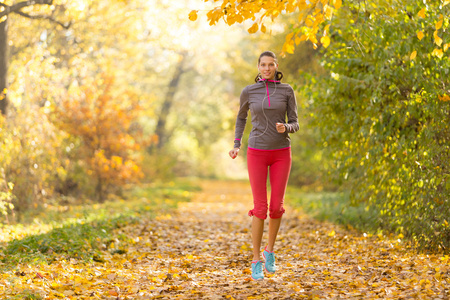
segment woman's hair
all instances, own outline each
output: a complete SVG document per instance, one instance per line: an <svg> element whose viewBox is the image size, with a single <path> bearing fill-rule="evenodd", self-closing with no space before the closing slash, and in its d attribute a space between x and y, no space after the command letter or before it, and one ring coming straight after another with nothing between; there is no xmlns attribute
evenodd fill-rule
<svg viewBox="0 0 450 300"><path fill-rule="evenodd" d="M272 57L277 64L278 64L278 61L275 54L271 51L266 51L262 53L261 53L258 59L258 66L259 66L261 59L261 58L265 56ZM280 81L283 77L283 73L280 71L276 71L275 74L275 80ZM258 74L255 78L255 82L258 82L261 78L261 76L258 72Z"/></svg>

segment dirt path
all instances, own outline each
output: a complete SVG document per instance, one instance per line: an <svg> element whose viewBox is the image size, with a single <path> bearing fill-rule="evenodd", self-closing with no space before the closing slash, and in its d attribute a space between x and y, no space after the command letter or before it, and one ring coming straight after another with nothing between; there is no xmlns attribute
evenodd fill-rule
<svg viewBox="0 0 450 300"><path fill-rule="evenodd" d="M29 284L48 299L60 298L75 299L377 299L450 299L450 276L449 257L417 255L403 252L402 243L350 232L334 225L318 222L289 208L284 218L276 249L279 272L258 282L250 281L250 217L246 216L252 201L248 184L240 182L204 181L202 185L203 190L195 195L190 203L181 203L179 208L173 215L166 215L121 229L122 233L132 237L134 242L130 244L126 254L105 255L106 263L85 265L75 261L61 262L59 266L41 266L38 270L45 278L31 278ZM65 275L57 274L57 267L64 271ZM265 231L264 240L268 239Z"/></svg>
<svg viewBox="0 0 450 300"><path fill-rule="evenodd" d="M249 263L251 259L250 228L251 219L246 215L252 200L248 184L240 182L204 182L202 191L195 196L192 202L182 204L176 215L150 222L144 232L152 231L143 239L152 241L147 247L139 243L136 250L147 254L135 266L140 268L152 282L147 282L141 289L151 291L150 295L163 298L198 299L296 299L308 298L329 299L371 299L375 298L450 299L449 258L419 256L409 253L403 253L401 243L349 232L334 225L321 223L288 208L280 233L276 250L280 271L275 275L270 275L262 282L250 281ZM267 240L267 231L263 237Z"/></svg>

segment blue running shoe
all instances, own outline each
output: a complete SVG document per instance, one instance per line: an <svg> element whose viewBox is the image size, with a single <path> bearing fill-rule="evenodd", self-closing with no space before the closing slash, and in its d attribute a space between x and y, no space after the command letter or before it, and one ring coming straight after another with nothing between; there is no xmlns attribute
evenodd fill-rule
<svg viewBox="0 0 450 300"><path fill-rule="evenodd" d="M264 279L264 275L262 267L262 262L260 261L255 261L257 262L252 262L251 267L252 274L251 276L253 280L260 280Z"/></svg>
<svg viewBox="0 0 450 300"><path fill-rule="evenodd" d="M273 251L266 251L267 245L263 252L263 256L265 260L265 268L267 272L273 274L275 273L277 269L275 263L275 255Z"/></svg>

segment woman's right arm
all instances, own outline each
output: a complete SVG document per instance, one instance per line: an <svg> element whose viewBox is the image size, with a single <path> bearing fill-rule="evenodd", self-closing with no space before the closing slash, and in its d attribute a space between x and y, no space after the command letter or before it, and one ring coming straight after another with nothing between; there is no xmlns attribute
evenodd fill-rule
<svg viewBox="0 0 450 300"><path fill-rule="evenodd" d="M240 98L240 106L239 111L237 115L235 128L235 132L234 149L229 152L231 153L229 153L232 158L236 157L239 151L240 145L241 147L241 142L246 124L248 113L249 108L248 93L248 87L245 87L241 93Z"/></svg>

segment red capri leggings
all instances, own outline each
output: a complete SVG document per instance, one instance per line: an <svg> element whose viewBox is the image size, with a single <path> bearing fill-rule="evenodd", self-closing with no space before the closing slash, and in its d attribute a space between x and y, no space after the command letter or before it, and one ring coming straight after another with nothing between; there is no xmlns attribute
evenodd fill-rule
<svg viewBox="0 0 450 300"><path fill-rule="evenodd" d="M269 172L270 179L271 193L269 211L269 215L271 219L281 218L285 211L283 207L285 192L290 172L292 159L291 154L291 149L287 148L274 150L261 150L249 148L247 154L247 160L250 184L252 189L254 208L249 211L249 216L255 216L261 219L266 219L268 206L267 191L267 177Z"/></svg>

